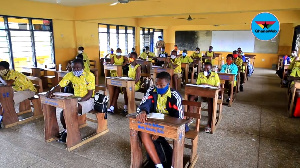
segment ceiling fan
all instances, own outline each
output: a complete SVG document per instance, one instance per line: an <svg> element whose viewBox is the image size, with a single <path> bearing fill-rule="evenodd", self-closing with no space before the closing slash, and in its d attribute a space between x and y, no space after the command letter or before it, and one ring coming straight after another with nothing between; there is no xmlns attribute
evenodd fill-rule
<svg viewBox="0 0 300 168"><path fill-rule="evenodd" d="M175 19L180 19L190 21L197 19L207 19L205 18L192 18L190 14L188 17L189 18L177 18Z"/></svg>
<svg viewBox="0 0 300 168"><path fill-rule="evenodd" d="M149 1L147 0L116 0L118 1L109 5L112 6L119 4L126 4L133 1Z"/></svg>

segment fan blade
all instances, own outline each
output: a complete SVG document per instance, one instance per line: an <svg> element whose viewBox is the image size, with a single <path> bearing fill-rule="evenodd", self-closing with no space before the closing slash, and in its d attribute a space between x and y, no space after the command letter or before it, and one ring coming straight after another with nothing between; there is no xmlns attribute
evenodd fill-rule
<svg viewBox="0 0 300 168"><path fill-rule="evenodd" d="M110 4L110 6L114 6L118 4L120 2L117 2Z"/></svg>
<svg viewBox="0 0 300 168"><path fill-rule="evenodd" d="M186 20L186 18L174 18L177 19L182 19Z"/></svg>

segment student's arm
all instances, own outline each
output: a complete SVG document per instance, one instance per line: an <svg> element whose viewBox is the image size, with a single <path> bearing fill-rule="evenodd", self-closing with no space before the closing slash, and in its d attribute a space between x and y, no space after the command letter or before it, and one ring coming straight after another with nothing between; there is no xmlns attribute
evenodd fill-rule
<svg viewBox="0 0 300 168"><path fill-rule="evenodd" d="M226 65L223 65L221 68L221 72L220 70L221 73L225 73L226 67Z"/></svg>
<svg viewBox="0 0 300 168"><path fill-rule="evenodd" d="M141 75L141 66L139 66L136 71L137 71L136 74L136 78L135 83L138 83L140 81Z"/></svg>
<svg viewBox="0 0 300 168"><path fill-rule="evenodd" d="M207 51L206 51L204 56L208 57L207 56Z"/></svg>
<svg viewBox="0 0 300 168"><path fill-rule="evenodd" d="M124 63L121 65L124 66L128 64L128 58L123 56L124 60Z"/></svg>
<svg viewBox="0 0 300 168"><path fill-rule="evenodd" d="M213 59L217 58L216 57L215 52L213 52Z"/></svg>
<svg viewBox="0 0 300 168"><path fill-rule="evenodd" d="M235 65L234 65L232 70L231 73L237 75L238 73L238 67Z"/></svg>
<svg viewBox="0 0 300 168"><path fill-rule="evenodd" d="M193 63L194 62L192 58L190 57L188 57L188 61L189 63Z"/></svg>
<svg viewBox="0 0 300 168"><path fill-rule="evenodd" d="M215 75L215 82L214 86L220 87L220 79L218 74L216 72Z"/></svg>
<svg viewBox="0 0 300 168"><path fill-rule="evenodd" d="M144 123L147 119L147 114L150 113L151 107L152 105L153 95L150 95L150 92L152 92L154 88L153 86L151 87L147 90L147 92L143 98L140 104L140 105L137 110L137 114L136 119L140 122Z"/></svg>
<svg viewBox="0 0 300 168"><path fill-rule="evenodd" d="M85 96L81 98L80 102L86 101L91 98L92 98L94 90L95 90L95 78L94 74L90 73L86 76L86 78L87 88L88 92Z"/></svg>
<svg viewBox="0 0 300 168"><path fill-rule="evenodd" d="M69 84L71 77L72 73L71 75L72 72L68 72L70 73L67 73L59 83L59 84L53 87L46 93L46 97L51 98L53 97L53 93L59 91L60 91L61 88L67 86Z"/></svg>
<svg viewBox="0 0 300 168"><path fill-rule="evenodd" d="M111 57L110 65L111 63L113 65L115 63L114 58L115 57Z"/></svg>
<svg viewBox="0 0 300 168"><path fill-rule="evenodd" d="M201 83L201 76L199 72L196 83L198 85L202 84Z"/></svg>

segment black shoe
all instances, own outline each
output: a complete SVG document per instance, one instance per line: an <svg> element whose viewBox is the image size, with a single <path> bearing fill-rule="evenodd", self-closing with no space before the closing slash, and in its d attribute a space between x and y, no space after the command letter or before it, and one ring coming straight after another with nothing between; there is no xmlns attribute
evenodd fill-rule
<svg viewBox="0 0 300 168"><path fill-rule="evenodd" d="M240 86L240 91L243 92L243 85Z"/></svg>
<svg viewBox="0 0 300 168"><path fill-rule="evenodd" d="M229 97L226 101L228 104L230 100L230 99Z"/></svg>
<svg viewBox="0 0 300 168"><path fill-rule="evenodd" d="M65 132L63 132L61 136L58 141L58 142L65 143L66 143L67 133Z"/></svg>
<svg viewBox="0 0 300 168"><path fill-rule="evenodd" d="M125 108L122 112L124 113L122 114L128 114L128 110L126 109Z"/></svg>

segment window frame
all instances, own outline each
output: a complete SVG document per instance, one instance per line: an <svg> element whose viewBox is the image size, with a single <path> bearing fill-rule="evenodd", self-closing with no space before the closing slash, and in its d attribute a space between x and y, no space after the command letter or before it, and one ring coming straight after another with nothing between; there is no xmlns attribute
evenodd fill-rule
<svg viewBox="0 0 300 168"><path fill-rule="evenodd" d="M36 48L35 43L35 36L34 38L35 33L33 32L51 32L50 41L51 45L52 43L51 50L51 60L54 65L56 63L55 56L55 49L53 25L53 19L41 18L24 17L20 16L2 15L0 15L4 20L4 29L0 29L5 31L7 35L7 39L9 50L10 60L10 64L12 69L15 69L13 52L11 36L11 31L25 31L30 32L31 43L32 51L32 62L34 67L37 67ZM27 19L28 21L29 29L30 30L9 28L8 18L24 19ZM32 23L32 20L48 20L51 22L49 26L50 26L50 30L34 30L34 27Z"/></svg>
<svg viewBox="0 0 300 168"><path fill-rule="evenodd" d="M151 52L154 52L155 47L154 36L155 32L161 32L163 38L163 29L148 28L144 27L140 27L140 28L142 32L142 34L138 34L143 37L139 39L142 40L143 40L143 46L144 47L140 46L142 48L146 47L145 43L145 39L144 36L146 35L150 36L150 46L147 47L149 47Z"/></svg>

